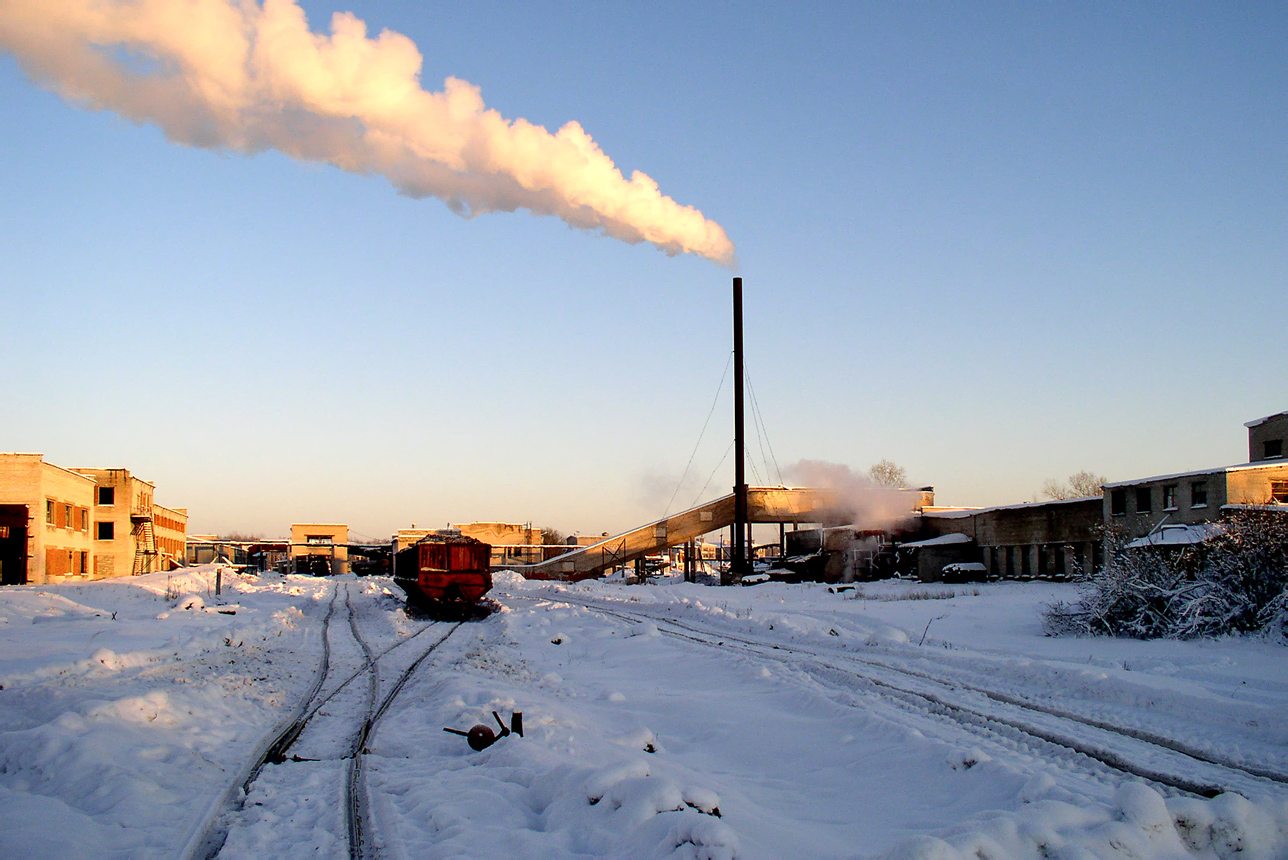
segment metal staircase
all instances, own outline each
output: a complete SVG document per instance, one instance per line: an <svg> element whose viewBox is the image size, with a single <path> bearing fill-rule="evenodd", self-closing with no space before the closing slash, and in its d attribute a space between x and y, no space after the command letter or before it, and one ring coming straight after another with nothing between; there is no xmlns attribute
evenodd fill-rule
<svg viewBox="0 0 1288 860"><path fill-rule="evenodd" d="M137 575L153 572L157 569L158 553L153 521L150 516L135 514L130 517L133 524L133 536L135 547L135 553L132 574Z"/></svg>

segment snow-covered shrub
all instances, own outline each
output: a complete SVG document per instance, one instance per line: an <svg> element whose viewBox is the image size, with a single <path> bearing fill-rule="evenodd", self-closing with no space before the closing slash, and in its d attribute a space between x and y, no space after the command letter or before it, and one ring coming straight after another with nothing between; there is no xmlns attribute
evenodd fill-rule
<svg viewBox="0 0 1288 860"><path fill-rule="evenodd" d="M1234 512L1223 524L1223 530L1200 545L1181 549L1152 547L1127 549L1121 536L1106 537L1106 566L1088 580L1077 604L1051 604L1044 617L1044 628L1049 635L1076 634L1185 638L1240 632L1263 632L1278 639L1288 639L1288 512L1252 509Z"/></svg>

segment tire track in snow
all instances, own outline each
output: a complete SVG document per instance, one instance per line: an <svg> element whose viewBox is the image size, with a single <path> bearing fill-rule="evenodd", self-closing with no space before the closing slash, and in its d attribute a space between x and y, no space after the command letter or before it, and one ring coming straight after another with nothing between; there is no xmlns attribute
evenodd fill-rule
<svg viewBox="0 0 1288 860"><path fill-rule="evenodd" d="M1237 788L1219 781L1200 781L1135 761L1092 738L1078 737L1065 728L1036 725L1031 719L1035 715L1071 723L1126 740L1247 777L1288 785L1288 774L1221 758L1176 740L1140 730L1120 727L1060 709L1026 701L1022 698L848 652L821 653L798 644L757 640L660 616L638 608L610 607L591 601L561 595L556 598L526 598L577 605L628 621L645 621L670 628L658 632L711 647L727 647L730 642L738 650L798 667L804 663L859 679L922 711L926 706L961 723L968 723L995 731L995 725L1086 756L1111 769L1192 794L1209 797ZM1022 712L1020 717L985 712L953 697L962 690L979 695L1001 706ZM936 686L941 690L913 689L872 674L873 668ZM866 672L828 662L835 657L852 664L861 664ZM785 660L784 654L794 655L796 660Z"/></svg>

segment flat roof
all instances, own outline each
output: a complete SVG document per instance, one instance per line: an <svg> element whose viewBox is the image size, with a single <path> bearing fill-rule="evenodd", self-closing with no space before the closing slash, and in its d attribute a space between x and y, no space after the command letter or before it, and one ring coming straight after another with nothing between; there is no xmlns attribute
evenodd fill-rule
<svg viewBox="0 0 1288 860"><path fill-rule="evenodd" d="M1201 475L1268 468L1283 468L1288 466L1288 460L1274 460L1272 461L1262 461L1169 474L1109 483L1104 484L1105 489L1114 488Z"/></svg>
<svg viewBox="0 0 1288 860"><path fill-rule="evenodd" d="M962 519L981 513L1005 510L1017 510L1054 505L1058 505L1101 500L1102 496L1085 496L1075 498L1030 502L1008 505L966 509L935 511L922 511L922 517L929 517L953 519Z"/></svg>
<svg viewBox="0 0 1288 860"><path fill-rule="evenodd" d="M973 538L964 534L954 533L915 542L902 543L897 546L901 549L906 548L915 548L944 545L948 545L972 542Z"/></svg>
<svg viewBox="0 0 1288 860"><path fill-rule="evenodd" d="M1288 416L1288 411L1287 411L1268 416L1245 423L1244 426L1249 429L1257 426L1279 417Z"/></svg>

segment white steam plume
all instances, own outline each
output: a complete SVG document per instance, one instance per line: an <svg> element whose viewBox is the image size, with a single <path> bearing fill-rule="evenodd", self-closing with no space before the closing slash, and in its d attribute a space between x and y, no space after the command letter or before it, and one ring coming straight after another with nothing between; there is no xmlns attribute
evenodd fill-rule
<svg viewBox="0 0 1288 860"><path fill-rule="evenodd" d="M888 528L913 515L913 499L908 492L876 485L864 474L855 472L845 465L816 460L802 460L784 469L784 475L792 484L830 489L835 495L834 509L825 517L831 525L852 524L864 529Z"/></svg>
<svg viewBox="0 0 1288 860"><path fill-rule="evenodd" d="M302 9L291 0L169 0L0 0L0 48L12 52L30 77L72 101L97 109L109 109L137 123L155 122L171 140L188 145L251 153L273 148L300 159L324 162L354 173L379 173L411 197L438 196L461 215L521 209L557 216L576 228L600 232L629 243L650 242L668 254L691 253L733 267L735 249L723 229L696 210L661 194L655 181L637 170L628 181L577 122L569 122L554 134L521 118L510 122L483 104L478 86L450 77L441 93L420 87L421 54L410 38L388 30L368 39L364 22L348 13L333 14L330 36L311 32Z"/></svg>

